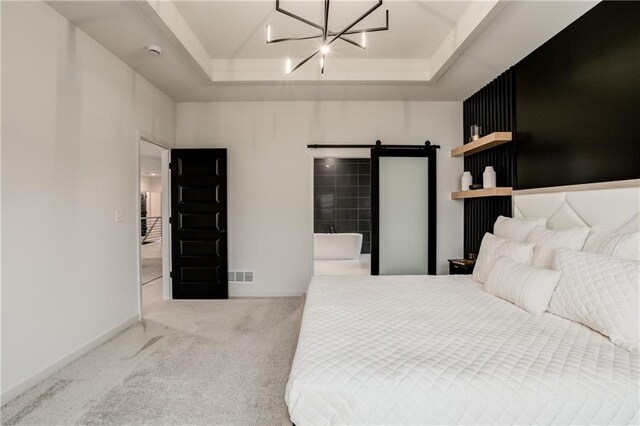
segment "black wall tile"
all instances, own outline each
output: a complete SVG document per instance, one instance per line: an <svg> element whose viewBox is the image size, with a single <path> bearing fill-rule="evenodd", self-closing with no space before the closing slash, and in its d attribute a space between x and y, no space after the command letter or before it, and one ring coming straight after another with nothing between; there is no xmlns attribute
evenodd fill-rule
<svg viewBox="0 0 640 426"><path fill-rule="evenodd" d="M355 197L351 198L346 197L342 197L337 199L337 207L338 209L347 208L351 208L356 209L360 207L359 204L359 200L362 200L360 199Z"/></svg>
<svg viewBox="0 0 640 426"><path fill-rule="evenodd" d="M349 174L347 175L336 175L335 185L340 187L345 186L358 186L359 182L359 176L356 174Z"/></svg>
<svg viewBox="0 0 640 426"><path fill-rule="evenodd" d="M360 197L362 198L357 198L358 204L358 206L357 207L361 209L370 209L371 207L371 199L369 198Z"/></svg>
<svg viewBox="0 0 640 426"><path fill-rule="evenodd" d="M315 159L314 164L314 232L323 233L332 229L336 232L357 232L363 234L363 242L362 253L370 253L370 221L371 215L370 208L371 204L370 195L370 159L336 159Z"/></svg>
<svg viewBox="0 0 640 426"><path fill-rule="evenodd" d="M335 187L336 185L336 176L334 175L319 175L314 178L314 187Z"/></svg>
<svg viewBox="0 0 640 426"><path fill-rule="evenodd" d="M345 209L337 208L336 211L337 219L338 221L343 220L355 220L359 219L358 209L357 208L353 209Z"/></svg>
<svg viewBox="0 0 640 426"><path fill-rule="evenodd" d="M359 187L356 186L352 187L337 187L337 196L340 197L357 197L358 195L358 188Z"/></svg>
<svg viewBox="0 0 640 426"><path fill-rule="evenodd" d="M336 228L338 233L353 233L358 232L358 221L356 220L340 220L336 221Z"/></svg>

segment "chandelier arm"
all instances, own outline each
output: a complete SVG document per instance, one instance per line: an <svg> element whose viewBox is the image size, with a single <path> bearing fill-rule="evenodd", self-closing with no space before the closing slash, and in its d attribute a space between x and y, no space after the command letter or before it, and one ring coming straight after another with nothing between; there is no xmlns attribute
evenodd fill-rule
<svg viewBox="0 0 640 426"><path fill-rule="evenodd" d="M307 62L315 56L321 51L319 49L317 50L305 59L303 60L299 63L293 68L289 72L288 74L291 74Z"/></svg>
<svg viewBox="0 0 640 426"><path fill-rule="evenodd" d="M276 0L276 11L288 16L297 20L313 27L321 30L324 31L324 27L320 25L315 23L295 14L284 9L280 7L280 0Z"/></svg>
<svg viewBox="0 0 640 426"><path fill-rule="evenodd" d="M378 2L367 11L341 31L333 38L327 43L327 46L331 44L364 19L374 11L382 5L382 0L378 0Z"/></svg>
<svg viewBox="0 0 640 426"><path fill-rule="evenodd" d="M287 41L291 41L308 40L313 39L322 38L322 35L317 35L313 36L293 37L276 39L268 41L267 40L267 44L278 43Z"/></svg>
<svg viewBox="0 0 640 426"><path fill-rule="evenodd" d="M355 41L350 39L343 36L342 36L338 38L342 39L341 40L351 44L361 49L366 50L366 47L363 45Z"/></svg>
<svg viewBox="0 0 640 426"><path fill-rule="evenodd" d="M327 37L329 29L328 30L329 14L329 1L331 0L324 0L324 20L323 37L323 41L325 41Z"/></svg>
<svg viewBox="0 0 640 426"><path fill-rule="evenodd" d="M386 10L386 22L384 27L376 27L368 28L353 30L348 31L343 33L343 35L349 35L374 32L389 31L389 12L390 11ZM329 31L329 36L335 36L339 34L339 32Z"/></svg>

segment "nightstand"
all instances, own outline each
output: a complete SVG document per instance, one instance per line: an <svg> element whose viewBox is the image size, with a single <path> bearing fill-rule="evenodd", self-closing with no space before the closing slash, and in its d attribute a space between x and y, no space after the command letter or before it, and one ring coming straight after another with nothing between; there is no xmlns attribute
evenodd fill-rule
<svg viewBox="0 0 640 426"><path fill-rule="evenodd" d="M465 259L448 259L449 265L449 275L468 275L472 273L475 266L475 260Z"/></svg>

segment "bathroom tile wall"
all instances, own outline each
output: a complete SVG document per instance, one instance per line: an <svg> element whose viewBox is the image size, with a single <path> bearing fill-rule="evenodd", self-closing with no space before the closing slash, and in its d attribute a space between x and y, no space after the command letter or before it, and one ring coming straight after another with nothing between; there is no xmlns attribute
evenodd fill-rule
<svg viewBox="0 0 640 426"><path fill-rule="evenodd" d="M341 233L357 232L363 234L363 242L362 253L370 253L371 206L370 165L370 159L323 158L314 160L314 233L336 232Z"/></svg>

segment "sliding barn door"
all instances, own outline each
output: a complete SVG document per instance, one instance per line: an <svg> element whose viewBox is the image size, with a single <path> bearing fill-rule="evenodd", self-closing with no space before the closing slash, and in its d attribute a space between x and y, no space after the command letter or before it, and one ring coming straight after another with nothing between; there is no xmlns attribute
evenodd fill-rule
<svg viewBox="0 0 640 426"><path fill-rule="evenodd" d="M171 220L172 252L172 290L174 299L227 299L228 293L227 212L227 149L173 149L171 153Z"/></svg>
<svg viewBox="0 0 640 426"><path fill-rule="evenodd" d="M371 257L372 275L410 275L435 274L436 226L435 167L435 152L433 148L426 146L407 149L403 148L379 147L372 149L372 240Z"/></svg>

